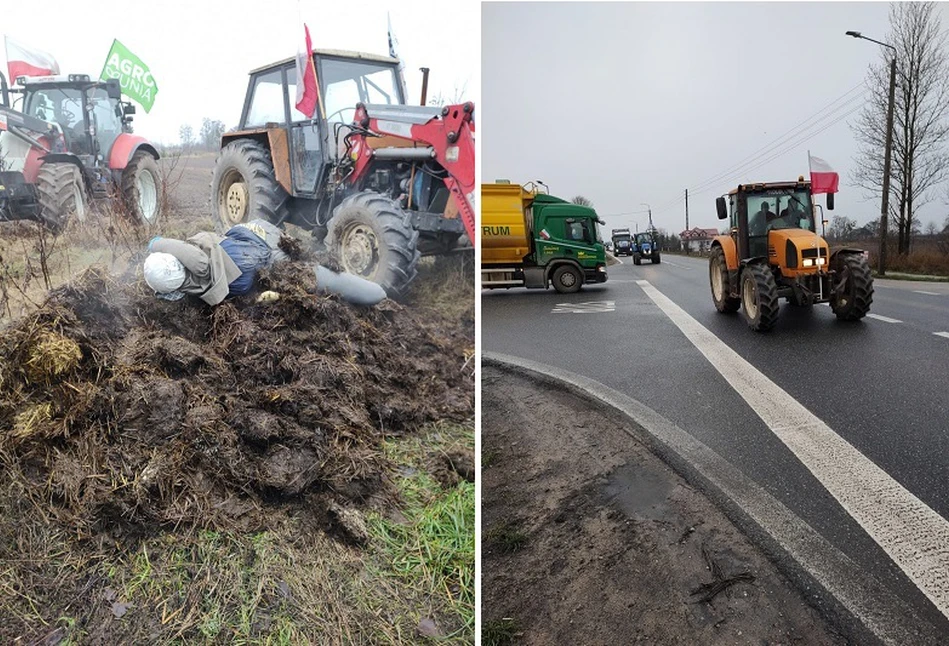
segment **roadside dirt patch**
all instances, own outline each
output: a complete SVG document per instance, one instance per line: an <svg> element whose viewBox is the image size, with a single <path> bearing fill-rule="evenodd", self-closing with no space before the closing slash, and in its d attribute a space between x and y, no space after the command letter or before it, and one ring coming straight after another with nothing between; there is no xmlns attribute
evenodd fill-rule
<svg viewBox="0 0 949 646"><path fill-rule="evenodd" d="M525 378L486 365L482 377L482 611L484 643L565 644L843 644L847 643L719 510L617 425L621 422L594 409L575 396L543 387Z"/></svg>
<svg viewBox="0 0 949 646"><path fill-rule="evenodd" d="M391 301L366 309L316 294L314 273L307 265L287 262L260 276L261 287L282 294L277 302L257 304L252 296L210 308L193 300L170 302L157 299L137 281L115 279L96 267L51 294L39 310L6 329L0 341L0 429L0 449L6 477L21 479L28 495L56 521L85 537L147 534L179 524L246 530L266 527L272 510L289 508L324 519L326 527L347 507L384 509L392 493L380 444L383 437L406 433L438 420L464 421L473 415L473 380L464 369L473 332L459 322L420 316Z"/></svg>

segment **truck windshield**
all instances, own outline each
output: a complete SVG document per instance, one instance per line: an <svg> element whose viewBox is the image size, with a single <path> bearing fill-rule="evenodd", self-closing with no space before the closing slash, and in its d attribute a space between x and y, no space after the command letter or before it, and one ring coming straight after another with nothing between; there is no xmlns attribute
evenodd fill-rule
<svg viewBox="0 0 949 646"><path fill-rule="evenodd" d="M764 235L767 231L781 229L804 229L810 231L815 231L814 217L811 198L809 192L805 189L785 189L781 190L769 190L762 193L748 194L747 203L750 235Z"/></svg>

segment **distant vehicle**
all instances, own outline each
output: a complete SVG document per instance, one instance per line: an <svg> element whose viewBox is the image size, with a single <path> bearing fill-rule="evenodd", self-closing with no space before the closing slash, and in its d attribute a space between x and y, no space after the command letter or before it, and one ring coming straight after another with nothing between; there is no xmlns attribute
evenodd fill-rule
<svg viewBox="0 0 949 646"><path fill-rule="evenodd" d="M526 287L547 289L551 284L560 293L577 292L583 284L607 282L606 253L596 224L603 224L592 208L575 204L539 191L534 187L528 188L506 182L482 185L482 233L481 238L482 288Z"/></svg>
<svg viewBox="0 0 949 646"><path fill-rule="evenodd" d="M632 246L633 261L635 265L641 265L643 259L650 259L653 264L660 264L660 250L657 240L652 232L644 232L635 234Z"/></svg>
<svg viewBox="0 0 949 646"><path fill-rule="evenodd" d="M626 228L611 230L611 239L614 251L614 255L618 256L623 255L629 256L633 254L632 247L632 239L630 230Z"/></svg>
<svg viewBox="0 0 949 646"><path fill-rule="evenodd" d="M795 306L806 307L819 303L828 303L839 320L858 321L869 312L874 291L873 280L865 251L854 248L842 248L829 255L829 246L816 230L811 183L802 176L795 182L744 184L716 201L718 219L730 218L731 235L719 235L712 240L709 270L713 302L720 313L732 313L742 308L746 322L755 331L767 331L775 325L779 312L779 299L784 298ZM827 209L833 210L833 194L827 194Z"/></svg>

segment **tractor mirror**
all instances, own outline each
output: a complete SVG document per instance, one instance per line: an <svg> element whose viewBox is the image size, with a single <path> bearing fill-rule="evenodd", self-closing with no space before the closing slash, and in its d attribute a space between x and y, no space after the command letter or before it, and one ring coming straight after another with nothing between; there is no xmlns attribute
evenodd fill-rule
<svg viewBox="0 0 949 646"><path fill-rule="evenodd" d="M834 193L829 193L828 192L826 202L827 200L827 209L829 210L833 210L834 208Z"/></svg>
<svg viewBox="0 0 949 646"><path fill-rule="evenodd" d="M108 98L119 100L121 97L121 88L120 83L118 79L108 79L106 82L106 90Z"/></svg>
<svg viewBox="0 0 949 646"><path fill-rule="evenodd" d="M131 115L136 113L136 109L134 105L130 104L127 104L123 106L123 111L125 115Z"/></svg>
<svg viewBox="0 0 949 646"><path fill-rule="evenodd" d="M716 199L716 207L717 211L718 219L723 220L727 218L726 202L724 197L720 197Z"/></svg>

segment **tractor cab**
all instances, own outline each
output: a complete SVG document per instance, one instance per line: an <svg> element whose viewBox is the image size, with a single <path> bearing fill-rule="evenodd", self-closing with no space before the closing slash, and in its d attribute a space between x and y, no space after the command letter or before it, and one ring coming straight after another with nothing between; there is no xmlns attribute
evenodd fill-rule
<svg viewBox="0 0 949 646"><path fill-rule="evenodd" d="M253 131L270 133L271 149L278 140L289 149L289 168L276 164L276 175L292 186L293 197L319 198L330 168L344 161L346 135L351 132L358 104L377 106L399 106L398 110L422 110L437 115L439 110L431 108L404 108L405 101L398 75L398 60L390 57L332 50L315 50L313 59L319 84L321 104L311 120L297 110L297 76L296 59L290 58L252 71L238 130L241 134ZM225 135L224 144L230 139Z"/></svg>
<svg viewBox="0 0 949 646"><path fill-rule="evenodd" d="M86 167L103 166L107 164L113 145L121 133L131 133L131 123L135 108L130 104L121 102L121 89L118 80L100 81L91 81L89 75L60 75L39 77L18 77L17 82L23 86L22 113L58 125L63 134L66 150L78 156Z"/></svg>

